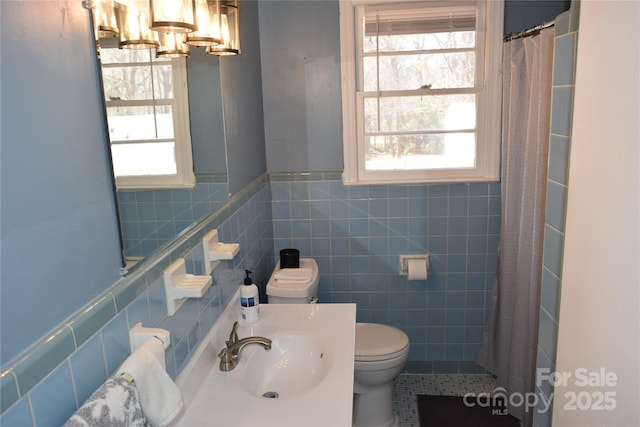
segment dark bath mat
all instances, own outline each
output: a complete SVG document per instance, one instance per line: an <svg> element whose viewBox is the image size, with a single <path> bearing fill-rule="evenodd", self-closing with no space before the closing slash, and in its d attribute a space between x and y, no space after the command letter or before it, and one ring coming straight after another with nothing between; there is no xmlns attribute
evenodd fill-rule
<svg viewBox="0 0 640 427"><path fill-rule="evenodd" d="M444 396L418 395L417 399L420 427L519 427L520 423L516 418L508 414L506 407L500 402L489 402L485 400L477 402L475 398L467 398L466 403L462 396ZM485 406L490 403L494 403L493 407Z"/></svg>

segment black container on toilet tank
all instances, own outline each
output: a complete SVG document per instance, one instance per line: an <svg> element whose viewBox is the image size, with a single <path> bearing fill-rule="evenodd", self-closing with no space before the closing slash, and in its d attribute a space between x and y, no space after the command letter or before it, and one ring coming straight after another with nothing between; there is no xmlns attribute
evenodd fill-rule
<svg viewBox="0 0 640 427"><path fill-rule="evenodd" d="M280 251L280 269L289 268L300 268L300 253L298 249L291 248L287 248Z"/></svg>

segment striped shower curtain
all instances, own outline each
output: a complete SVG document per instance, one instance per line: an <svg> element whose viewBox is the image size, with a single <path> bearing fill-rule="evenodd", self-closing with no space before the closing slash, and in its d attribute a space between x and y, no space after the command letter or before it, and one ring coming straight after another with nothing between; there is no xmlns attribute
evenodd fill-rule
<svg viewBox="0 0 640 427"><path fill-rule="evenodd" d="M504 388L509 396L534 392L543 245L550 118L553 51L553 28L546 28L538 34L505 42L503 49L503 93L502 166L501 187L502 191L501 232L498 257L498 266L494 283L488 320L477 362L496 376L497 386ZM527 412L523 405L508 405L509 412L523 421L523 426L532 425L533 407Z"/></svg>

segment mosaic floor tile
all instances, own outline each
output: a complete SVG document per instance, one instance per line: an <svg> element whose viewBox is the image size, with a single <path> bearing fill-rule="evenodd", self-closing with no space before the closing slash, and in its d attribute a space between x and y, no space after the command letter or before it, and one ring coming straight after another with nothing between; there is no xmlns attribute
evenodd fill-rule
<svg viewBox="0 0 640 427"><path fill-rule="evenodd" d="M481 374L401 374L393 383L393 399L394 409L398 417L400 427L420 427L415 395L421 394L442 395L457 395L461 396L467 393L491 392L495 387L495 380L491 375Z"/></svg>

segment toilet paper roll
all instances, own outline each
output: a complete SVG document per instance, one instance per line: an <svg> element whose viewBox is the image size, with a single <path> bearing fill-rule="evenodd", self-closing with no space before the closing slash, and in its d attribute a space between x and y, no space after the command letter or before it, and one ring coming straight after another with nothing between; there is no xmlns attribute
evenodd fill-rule
<svg viewBox="0 0 640 427"><path fill-rule="evenodd" d="M427 280L427 263L426 259L422 258L423 259L411 259L407 260L408 280Z"/></svg>

